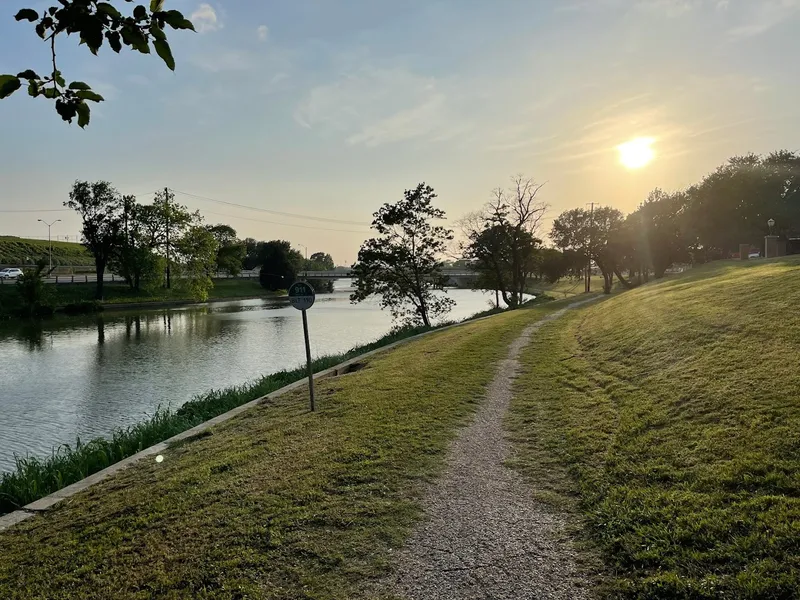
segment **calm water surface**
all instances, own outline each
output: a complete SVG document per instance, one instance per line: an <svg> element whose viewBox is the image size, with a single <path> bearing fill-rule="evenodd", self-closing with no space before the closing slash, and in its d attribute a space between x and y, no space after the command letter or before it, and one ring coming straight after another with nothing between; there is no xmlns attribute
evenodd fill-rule
<svg viewBox="0 0 800 600"><path fill-rule="evenodd" d="M114 428L128 426L143 419L160 405L176 407L207 390L243 383L265 374L297 366L305 360L300 313L283 301L265 299L224 302L180 308L102 314L98 317L49 320L38 325L24 324L5 325L0 330L0 472L13 466L14 454L46 456L55 445L109 434ZM308 315L313 356L345 352L355 345L370 342L387 333L391 326L390 314L381 311L376 301L350 305L348 281L340 281L334 294L320 295ZM493 296L467 290L449 290L448 294L458 303L448 318L461 319L488 308Z"/></svg>

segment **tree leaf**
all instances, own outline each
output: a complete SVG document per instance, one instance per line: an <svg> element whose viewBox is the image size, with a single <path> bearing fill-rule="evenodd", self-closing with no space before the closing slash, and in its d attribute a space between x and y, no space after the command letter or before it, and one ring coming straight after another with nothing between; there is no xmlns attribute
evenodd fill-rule
<svg viewBox="0 0 800 600"><path fill-rule="evenodd" d="M42 93L46 98L50 99L54 99L62 95L61 94L57 89L55 89L50 87L46 87L42 92Z"/></svg>
<svg viewBox="0 0 800 600"><path fill-rule="evenodd" d="M23 79L33 79L37 80L40 79L38 75L32 70L29 69L17 74L17 77Z"/></svg>
<svg viewBox="0 0 800 600"><path fill-rule="evenodd" d="M28 87L28 94L32 97L37 97L40 93L39 83L35 80L30 80Z"/></svg>
<svg viewBox="0 0 800 600"><path fill-rule="evenodd" d="M166 41L166 35L163 31L155 21L151 21L150 32L156 40Z"/></svg>
<svg viewBox="0 0 800 600"><path fill-rule="evenodd" d="M122 45L120 39L120 33L116 31L106 31L105 36L108 41L111 48L117 53L121 52Z"/></svg>
<svg viewBox="0 0 800 600"><path fill-rule="evenodd" d="M62 100L56 100L56 110L62 118L63 120L71 123L76 114L76 108L73 104L66 102Z"/></svg>
<svg viewBox="0 0 800 600"><path fill-rule="evenodd" d="M99 102L104 101L104 98L100 95L90 90L81 90L76 93L77 97L83 100L87 100L95 102Z"/></svg>
<svg viewBox="0 0 800 600"><path fill-rule="evenodd" d="M164 0L151 0L150 4L150 8L151 12L158 12L162 10L164 5Z"/></svg>
<svg viewBox="0 0 800 600"><path fill-rule="evenodd" d="M23 9L18 12L15 17L16 21L27 20L31 22L35 21L39 18L38 14L35 10L29 9Z"/></svg>
<svg viewBox="0 0 800 600"><path fill-rule="evenodd" d="M145 7L141 5L137 5L133 10L133 14L134 18L138 21L143 21L147 19L147 11Z"/></svg>
<svg viewBox="0 0 800 600"><path fill-rule="evenodd" d="M90 109L89 105L85 102L80 102L76 107L77 114L78 118L78 125L82 128L89 124L90 120Z"/></svg>
<svg viewBox="0 0 800 600"><path fill-rule="evenodd" d="M122 38L123 42L142 53L146 54L150 53L149 45L141 30L136 25L125 24L121 30Z"/></svg>
<svg viewBox="0 0 800 600"><path fill-rule="evenodd" d="M185 19L182 13L176 10L170 10L161 14L165 22L170 25L174 29L187 29L195 31L194 26L191 21Z"/></svg>
<svg viewBox="0 0 800 600"><path fill-rule="evenodd" d="M115 19L121 19L122 17L121 13L113 6L106 2L98 2L97 5L97 11Z"/></svg>
<svg viewBox="0 0 800 600"><path fill-rule="evenodd" d="M170 70L175 71L175 63L168 41L156 39L154 42L154 46L159 57L161 57Z"/></svg>
<svg viewBox="0 0 800 600"><path fill-rule="evenodd" d="M89 85L83 82L77 81L71 82L68 89L73 90L89 90L91 89Z"/></svg>
<svg viewBox="0 0 800 600"><path fill-rule="evenodd" d="M0 75L0 99L8 97L21 87L21 83L19 78L12 75Z"/></svg>

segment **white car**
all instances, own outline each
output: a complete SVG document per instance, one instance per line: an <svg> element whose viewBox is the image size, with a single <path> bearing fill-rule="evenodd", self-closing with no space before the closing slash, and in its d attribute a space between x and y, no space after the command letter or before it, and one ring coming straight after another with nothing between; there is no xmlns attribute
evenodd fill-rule
<svg viewBox="0 0 800 600"><path fill-rule="evenodd" d="M18 268L7 268L0 270L0 279L4 279L17 278L23 274L22 270Z"/></svg>

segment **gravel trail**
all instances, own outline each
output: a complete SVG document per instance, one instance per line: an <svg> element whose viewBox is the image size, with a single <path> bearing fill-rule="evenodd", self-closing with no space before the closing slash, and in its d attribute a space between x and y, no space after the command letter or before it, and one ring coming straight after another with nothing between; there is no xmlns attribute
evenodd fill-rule
<svg viewBox="0 0 800 600"><path fill-rule="evenodd" d="M518 356L542 323L558 318L567 310L585 301L558 311L527 327L511 345L507 358L502 361L473 422L461 431L451 447L445 472L426 492L423 502L425 517L402 550L397 553L397 571L388 584L393 594L409 600L443 600L490 599L494 600L551 599L579 600L591 597L589 583L576 566L576 555L566 534L566 517L532 499L531 490L518 473L504 465L512 453L502 422L512 397L512 384L520 368Z"/></svg>

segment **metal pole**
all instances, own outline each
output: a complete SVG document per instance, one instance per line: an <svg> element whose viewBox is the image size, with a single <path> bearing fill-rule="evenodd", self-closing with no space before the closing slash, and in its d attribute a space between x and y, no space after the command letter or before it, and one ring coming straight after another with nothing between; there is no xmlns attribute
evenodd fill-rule
<svg viewBox="0 0 800 600"><path fill-rule="evenodd" d="M308 374L310 401L310 410L315 412L315 401L314 390L313 373L310 348L306 310L302 310L302 317L306 354Z"/></svg>
<svg viewBox="0 0 800 600"><path fill-rule="evenodd" d="M48 277L52 271L52 252L51 229L51 225L48 225L48 231L49 253L49 266Z"/></svg>

